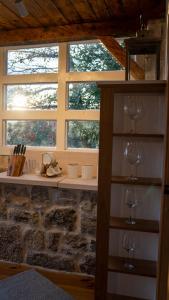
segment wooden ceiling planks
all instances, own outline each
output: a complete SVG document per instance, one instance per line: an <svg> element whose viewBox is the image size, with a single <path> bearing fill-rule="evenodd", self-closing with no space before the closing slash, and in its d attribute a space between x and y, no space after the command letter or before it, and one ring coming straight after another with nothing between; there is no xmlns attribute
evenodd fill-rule
<svg viewBox="0 0 169 300"><path fill-rule="evenodd" d="M42 6L41 8L35 0L24 0L24 3L30 15L34 17L39 24L40 27L40 25L43 26L48 26L50 25L50 21L49 18L43 8Z"/></svg>
<svg viewBox="0 0 169 300"><path fill-rule="evenodd" d="M105 2L109 10L110 15L113 17L122 16L122 13L120 8L119 1L117 0L105 0Z"/></svg>
<svg viewBox="0 0 169 300"><path fill-rule="evenodd" d="M35 1L39 6L41 10L44 10L46 14L50 21L50 24L53 25L55 24L56 25L60 24L61 25L67 24L68 22L67 20L60 10L56 5L54 1L48 0L35 0Z"/></svg>
<svg viewBox="0 0 169 300"><path fill-rule="evenodd" d="M2 16L5 16L5 18L8 24L10 24L13 28L17 27L16 28L22 27L20 28L26 27L26 25L23 20L10 10L2 3L0 3L0 11Z"/></svg>
<svg viewBox="0 0 169 300"><path fill-rule="evenodd" d="M87 22L89 21L93 21L91 22L97 21L95 13L93 12L87 0L71 0L72 5L73 5L80 16L82 20Z"/></svg>
<svg viewBox="0 0 169 300"><path fill-rule="evenodd" d="M16 7L13 0L1 0L0 3L2 3L7 9L15 14L20 20L21 22L22 20L23 24L26 24L26 27L38 27L39 25L39 23L35 20L37 19L33 17L29 14L26 18L22 18L20 17ZM0 17L1 15L1 10L0 12ZM8 24L10 23L8 20ZM2 25L2 29L4 29L3 27ZM5 15L4 16L5 18Z"/></svg>
<svg viewBox="0 0 169 300"><path fill-rule="evenodd" d="M141 10L146 19L164 16L165 12L165 0L24 0L24 3L29 13L29 15L24 18L20 17L15 4L15 0L0 0L0 44L19 44L20 42L35 43L35 39L37 38L37 42L44 42L44 36L47 38L46 42L53 41L57 42L73 40L80 40L97 38L99 36L106 36L121 37L133 35L140 28L139 19L139 15Z"/></svg>
<svg viewBox="0 0 169 300"><path fill-rule="evenodd" d="M110 14L108 8L105 2L97 0L88 0L88 2L90 5L97 18L98 19L102 18L103 20L108 19L112 16Z"/></svg>
<svg viewBox="0 0 169 300"><path fill-rule="evenodd" d="M65 18L67 20L67 24L79 23L82 22L82 19L78 13L73 5L72 5L70 0L63 0L59 1L57 0L53 0L53 2L54 2L56 6Z"/></svg>

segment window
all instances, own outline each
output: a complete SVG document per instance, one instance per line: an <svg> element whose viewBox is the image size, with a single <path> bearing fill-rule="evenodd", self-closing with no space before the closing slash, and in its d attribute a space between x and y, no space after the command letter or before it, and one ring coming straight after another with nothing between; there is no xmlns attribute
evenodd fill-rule
<svg viewBox="0 0 169 300"><path fill-rule="evenodd" d="M93 148L98 148L98 144L99 126L99 122L97 121L83 121L75 120L73 121L67 121L67 144L68 148L90 148L95 149Z"/></svg>
<svg viewBox="0 0 169 300"><path fill-rule="evenodd" d="M56 121L40 120L10 120L6 121L6 145L25 144L31 146L43 146L52 147L56 145Z"/></svg>
<svg viewBox="0 0 169 300"><path fill-rule="evenodd" d="M50 147L55 148L61 151L65 149L97 149L99 141L99 121L100 93L97 84L98 81L124 79L124 73L121 67L100 42L74 43L73 44L63 43L56 45L38 46L21 48L17 47L4 49L0 48L0 53L6 62L6 75L3 69L0 70L2 80L0 83L0 94L2 95L1 108L0 130L2 130L2 137L0 141L2 146L8 146L22 143L32 147Z"/></svg>
<svg viewBox="0 0 169 300"><path fill-rule="evenodd" d="M115 58L113 60L112 56L101 43L77 43L79 44L70 45L69 50L70 55L69 56L69 70L72 71L84 72L87 71L87 72L94 71L104 71L121 70L122 68Z"/></svg>
<svg viewBox="0 0 169 300"><path fill-rule="evenodd" d="M68 108L74 110L82 110L95 109L99 109L100 105L100 95L99 90L96 84L97 83L69 83L68 88Z"/></svg>
<svg viewBox="0 0 169 300"><path fill-rule="evenodd" d="M50 83L48 84L40 83L42 84L27 84L11 85L7 85L6 88L6 99L5 103L6 103L7 110L52 110L57 108L57 84Z"/></svg>
<svg viewBox="0 0 169 300"><path fill-rule="evenodd" d="M22 49L10 50L7 51L7 73L8 75L13 74L21 74L46 73L50 73L57 72L58 70L58 46L51 46L47 47L39 47Z"/></svg>

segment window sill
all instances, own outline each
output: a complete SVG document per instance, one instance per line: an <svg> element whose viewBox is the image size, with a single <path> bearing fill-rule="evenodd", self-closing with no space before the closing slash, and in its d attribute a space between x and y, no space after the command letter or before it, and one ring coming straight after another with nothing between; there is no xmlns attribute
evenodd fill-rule
<svg viewBox="0 0 169 300"><path fill-rule="evenodd" d="M4 173L0 173L0 183L5 183L22 184L38 186L46 186L51 187L66 188L75 189L92 190L97 191L97 179L95 178L88 180L83 179L81 178L73 179L69 179L65 176L61 176L53 178L49 178L43 177L39 175L29 174L25 174L19 177L15 177L9 176L6 175L6 172L2 172Z"/></svg>

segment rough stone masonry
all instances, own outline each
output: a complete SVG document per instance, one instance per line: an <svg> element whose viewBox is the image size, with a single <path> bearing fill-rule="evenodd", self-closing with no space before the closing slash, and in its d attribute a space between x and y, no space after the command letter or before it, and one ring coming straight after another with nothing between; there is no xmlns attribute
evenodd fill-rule
<svg viewBox="0 0 169 300"><path fill-rule="evenodd" d="M94 275L95 271L96 228L97 192L80 190L51 188L47 187L19 185L20 184L0 184L0 260L22 263L63 271L84 273Z"/></svg>

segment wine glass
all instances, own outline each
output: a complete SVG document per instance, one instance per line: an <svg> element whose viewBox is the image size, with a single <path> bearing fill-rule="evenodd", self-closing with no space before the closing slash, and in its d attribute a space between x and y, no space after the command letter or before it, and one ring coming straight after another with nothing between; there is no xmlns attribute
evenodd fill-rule
<svg viewBox="0 0 169 300"><path fill-rule="evenodd" d="M124 156L127 161L131 167L131 175L129 177L130 180L133 181L138 180L138 177L134 175L135 172L137 176L137 166L141 163L143 154L141 145L138 145L138 143L134 141L128 141L125 148L124 152Z"/></svg>
<svg viewBox="0 0 169 300"><path fill-rule="evenodd" d="M141 99L138 99L138 95L137 97L132 95L128 95L125 100L123 108L125 114L128 115L128 116L131 121L131 128L130 132L132 133L136 133L136 124L137 120L139 120L142 116L143 111L143 107Z"/></svg>
<svg viewBox="0 0 169 300"><path fill-rule="evenodd" d="M128 269L129 270L131 270L135 268L134 264L132 263L132 259L134 256L136 248L136 244L134 236L132 232L127 232L129 233L125 233L122 240L122 247L127 253L127 257L128 255L127 259L124 264L124 267Z"/></svg>
<svg viewBox="0 0 169 300"><path fill-rule="evenodd" d="M128 219L126 221L127 224L136 224L136 221L134 220L134 216L133 216L135 208L137 207L138 203L138 199L136 195L136 189L131 187L132 188L128 188L125 190L124 201L125 203L129 209L130 215Z"/></svg>

